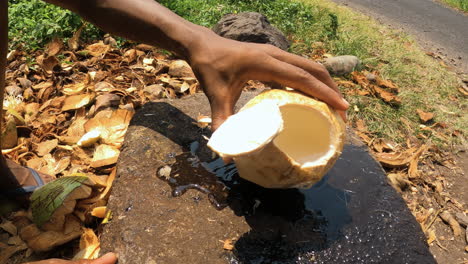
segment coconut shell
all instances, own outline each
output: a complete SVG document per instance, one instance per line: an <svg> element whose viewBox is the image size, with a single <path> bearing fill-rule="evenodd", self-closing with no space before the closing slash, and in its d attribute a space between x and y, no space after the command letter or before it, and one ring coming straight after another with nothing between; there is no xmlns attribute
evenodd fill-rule
<svg viewBox="0 0 468 264"><path fill-rule="evenodd" d="M327 153L327 156L318 162L311 165L301 165L290 157L276 146L272 140L265 146L257 150L234 157L235 162L240 176L250 181L267 188L307 188L319 181L334 164L342 152L345 138L345 124L337 112L324 103L304 95L298 92L275 89L268 90L260 94L247 103L240 111L243 111L266 100L272 100L276 102L279 107L290 104L297 104L313 108L321 113L331 125L331 146L334 146L334 150Z"/></svg>

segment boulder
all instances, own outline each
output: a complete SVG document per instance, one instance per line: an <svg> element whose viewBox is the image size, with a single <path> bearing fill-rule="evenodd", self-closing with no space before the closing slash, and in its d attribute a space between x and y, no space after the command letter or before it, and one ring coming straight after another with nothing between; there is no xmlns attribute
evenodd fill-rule
<svg viewBox="0 0 468 264"><path fill-rule="evenodd" d="M223 37L235 40L246 42L261 43L270 44L284 50L289 48L290 44L284 34L279 30L271 25L267 18L262 14L254 12L245 12L237 14L230 14L226 15L214 26L213 31L217 34Z"/></svg>
<svg viewBox="0 0 468 264"><path fill-rule="evenodd" d="M323 65L327 68L331 75L345 75L351 73L356 67L360 65L360 61L358 57L349 55L343 55L345 56L340 56L328 58L324 61Z"/></svg>

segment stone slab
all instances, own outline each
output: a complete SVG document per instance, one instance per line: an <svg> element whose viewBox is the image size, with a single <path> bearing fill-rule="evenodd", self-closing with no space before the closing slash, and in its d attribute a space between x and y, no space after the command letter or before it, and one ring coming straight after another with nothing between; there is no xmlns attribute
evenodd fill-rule
<svg viewBox="0 0 468 264"><path fill-rule="evenodd" d="M101 239L101 252L113 251L119 253L119 264L137 263L340 263L436 263L429 251L420 227L398 193L388 184L383 170L351 132L342 155L335 165L323 180L308 190L287 189L283 190L262 188L239 178L233 165L224 165L207 150L205 137L210 135L209 130L196 127L195 120L199 114L209 115L209 106L204 95L198 94L184 99L162 101L149 103L137 112L132 121L119 159L117 176L108 205L113 213L113 220L104 227ZM240 106L255 94L245 92L240 100ZM231 250L224 249L224 240L233 240Z"/></svg>

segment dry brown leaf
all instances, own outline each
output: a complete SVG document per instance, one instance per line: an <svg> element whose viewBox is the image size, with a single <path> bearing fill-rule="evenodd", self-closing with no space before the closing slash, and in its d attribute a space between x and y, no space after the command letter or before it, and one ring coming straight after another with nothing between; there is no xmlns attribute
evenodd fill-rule
<svg viewBox="0 0 468 264"><path fill-rule="evenodd" d="M168 74L173 77L190 77L195 78L195 76L190 66L186 61L182 60L175 60L169 65L169 69Z"/></svg>
<svg viewBox="0 0 468 264"><path fill-rule="evenodd" d="M421 109L418 109L416 110L419 117L422 122L425 123L433 119L434 115L433 113L427 112L422 111Z"/></svg>
<svg viewBox="0 0 468 264"><path fill-rule="evenodd" d="M53 86L53 82L49 81L44 81L46 82L42 82L32 86L33 89L36 90L41 90L45 88L49 88L49 87Z"/></svg>
<svg viewBox="0 0 468 264"><path fill-rule="evenodd" d="M84 82L80 82L82 83L73 83L65 85L64 85L62 89L62 93L66 95L75 95L79 94L84 91L87 86Z"/></svg>
<svg viewBox="0 0 468 264"><path fill-rule="evenodd" d="M84 126L87 132L94 130L100 131L101 142L110 145L120 148L123 143L126 132L129 124L134 112L123 109L119 109L112 112L110 116L102 115L107 112L101 111L92 119L87 122Z"/></svg>
<svg viewBox="0 0 468 264"><path fill-rule="evenodd" d="M355 71L351 73L352 79L358 84L362 86L362 88L367 88L369 82L365 75L361 72L359 72Z"/></svg>
<svg viewBox="0 0 468 264"><path fill-rule="evenodd" d="M221 242L223 242L223 249L230 251L232 251L234 247L232 239L227 239Z"/></svg>
<svg viewBox="0 0 468 264"><path fill-rule="evenodd" d="M94 89L97 92L109 92L115 89L115 87L111 84L107 82L103 81L95 84Z"/></svg>
<svg viewBox="0 0 468 264"><path fill-rule="evenodd" d="M377 159L384 167L395 168L403 167L409 164L413 158L418 149L419 148L414 147L402 152L380 153L376 153L375 155Z"/></svg>
<svg viewBox="0 0 468 264"><path fill-rule="evenodd" d="M389 143L387 140L380 138L373 140L372 146L377 152L392 151L393 151L395 147L394 144Z"/></svg>
<svg viewBox="0 0 468 264"><path fill-rule="evenodd" d="M392 105L400 105L401 103L401 99L397 96L396 95L385 90L377 86L373 85L371 86L376 95L383 100L383 101Z"/></svg>
<svg viewBox="0 0 468 264"><path fill-rule="evenodd" d="M37 146L37 154L42 157L43 156L50 153L52 150L56 148L58 144L58 140L56 139L52 139L54 140L50 140L42 142Z"/></svg>
<svg viewBox="0 0 468 264"><path fill-rule="evenodd" d="M8 149L12 148L16 146L18 141L18 135L17 131L16 122L13 116L8 116L7 119L5 127L3 128L4 130L1 134L1 148L4 149Z"/></svg>
<svg viewBox="0 0 468 264"><path fill-rule="evenodd" d="M80 252L75 255L74 260L85 259L95 259L99 257L100 246L100 242L98 238L92 229L86 228L85 227L82 236L81 234L80 243Z"/></svg>
<svg viewBox="0 0 468 264"><path fill-rule="evenodd" d="M47 56L55 56L58 54L59 54L63 47L63 42L62 40L58 38L54 38L51 42L48 43L44 52Z"/></svg>
<svg viewBox="0 0 468 264"><path fill-rule="evenodd" d="M109 145L102 144L97 147L94 153L93 158L91 162L91 167L97 168L100 167L108 166L116 163L118 159L120 152L118 149Z"/></svg>
<svg viewBox="0 0 468 264"><path fill-rule="evenodd" d="M70 50L74 51L78 49L79 47L79 39L81 35L82 30L87 26L87 22L84 22L80 27L73 35L68 41L68 46Z"/></svg>
<svg viewBox="0 0 468 264"><path fill-rule="evenodd" d="M16 226L10 221L4 221L0 226L0 228L4 230L10 234L10 235L15 236L19 233L18 232Z"/></svg>
<svg viewBox="0 0 468 264"><path fill-rule="evenodd" d="M428 235L427 233L427 242L429 245L435 241L437 239L434 229L431 229L427 231Z"/></svg>
<svg viewBox="0 0 468 264"><path fill-rule="evenodd" d="M4 249L0 250L0 264L6 264L9 259L9 258L18 252L24 250L28 248L28 246L24 244L25 245L17 246L11 246Z"/></svg>
<svg viewBox="0 0 468 264"><path fill-rule="evenodd" d="M101 41L100 42L89 45L84 49L92 56L95 57L100 57L104 55L110 50L110 46L105 44Z"/></svg>
<svg viewBox="0 0 468 264"><path fill-rule="evenodd" d="M52 75L53 68L58 65L59 65L60 61L54 56L51 56L45 57L42 55L40 55L37 59L38 64L39 64L46 74L50 75L51 73Z"/></svg>
<svg viewBox="0 0 468 264"><path fill-rule="evenodd" d="M411 159L409 166L408 173L410 178L415 178L419 176L418 165L420 156L427 150L427 146L423 144L413 156Z"/></svg>
<svg viewBox="0 0 468 264"><path fill-rule="evenodd" d="M55 247L66 243L78 237L82 234L81 225L80 221L72 215L68 215L65 224L63 231L49 231L43 232L37 228L34 224L32 224L24 228L20 232L21 236L26 242L29 248L36 252L41 252L48 251ZM31 236L31 234L35 234L35 236Z"/></svg>
<svg viewBox="0 0 468 264"><path fill-rule="evenodd" d="M377 78L376 81L377 85L383 87L390 89L392 92L399 93L399 88L390 80L386 80L379 78Z"/></svg>
<svg viewBox="0 0 468 264"><path fill-rule="evenodd" d="M105 206L99 206L101 207L97 207L92 210L91 215L98 218L105 218L106 216L107 211L107 207Z"/></svg>
<svg viewBox="0 0 468 264"><path fill-rule="evenodd" d="M409 186L411 182L408 180L407 179L406 175L401 173L391 173L387 175L387 177L391 184L397 191L402 192Z"/></svg>
<svg viewBox="0 0 468 264"><path fill-rule="evenodd" d="M76 95L68 96L65 100L62 109L62 111L66 111L78 109L82 107L86 106L90 104L94 98L94 94L79 94L81 95Z"/></svg>

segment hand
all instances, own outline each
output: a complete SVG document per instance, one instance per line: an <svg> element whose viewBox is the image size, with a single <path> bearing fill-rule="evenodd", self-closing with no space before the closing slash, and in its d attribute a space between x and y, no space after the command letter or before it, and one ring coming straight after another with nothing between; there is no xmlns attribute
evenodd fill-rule
<svg viewBox="0 0 468 264"><path fill-rule="evenodd" d="M35 262L29 262L25 264L112 264L116 263L117 259L117 256L113 253L107 253L107 254L97 259L93 260L82 260L72 261L56 259L52 259Z"/></svg>
<svg viewBox="0 0 468 264"><path fill-rule="evenodd" d="M320 99L339 111L344 120L346 119L345 111L350 106L343 98L334 82L325 67L318 63L313 62L307 59L284 51L271 45L240 42L220 37L210 31L202 31L204 35L199 43L192 46L188 59L202 87L210 102L212 114L212 129L215 130L233 113L235 104L240 97L244 84L249 80L272 81L298 90L306 94Z"/></svg>

